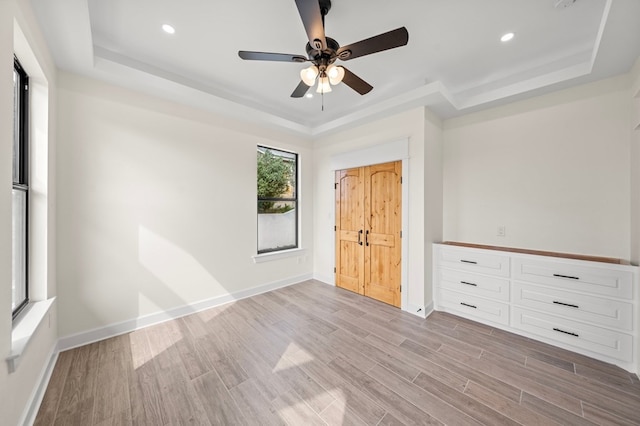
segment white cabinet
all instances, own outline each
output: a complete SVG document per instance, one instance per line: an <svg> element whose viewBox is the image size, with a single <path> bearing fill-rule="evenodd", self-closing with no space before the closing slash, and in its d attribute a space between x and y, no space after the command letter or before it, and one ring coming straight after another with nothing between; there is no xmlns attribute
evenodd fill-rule
<svg viewBox="0 0 640 426"><path fill-rule="evenodd" d="M447 249L440 251L439 262L444 266L458 270L504 277L509 277L510 273L509 262L509 257L504 255L489 253L485 253L460 247L447 247Z"/></svg>
<svg viewBox="0 0 640 426"><path fill-rule="evenodd" d="M445 311L612 363L635 372L638 355L634 353L638 344L638 267L597 261L592 258L584 260L561 256L556 253L532 252L477 246L434 244L434 309Z"/></svg>
<svg viewBox="0 0 640 426"><path fill-rule="evenodd" d="M469 316L479 319L499 323L507 326L509 322L509 307L508 303L497 302L493 300L481 297L476 297L472 294L446 290L441 288L439 291L439 299L441 306L446 307L454 311L464 312Z"/></svg>
<svg viewBox="0 0 640 426"><path fill-rule="evenodd" d="M438 263L441 267L437 269L437 277L436 298L441 308L480 321L505 325L509 325L509 291L510 261L508 256L490 252L481 252L465 248L451 247L434 252Z"/></svg>
<svg viewBox="0 0 640 426"><path fill-rule="evenodd" d="M586 262L575 263L576 261L569 263L562 262L557 260L514 257L513 278L519 280L540 284L555 288L560 288L579 292L619 298L630 299L633 293L633 274L631 270L623 270L607 268L602 265L588 266L581 264Z"/></svg>
<svg viewBox="0 0 640 426"><path fill-rule="evenodd" d="M500 278L451 269L441 268L439 278L440 288L459 292L505 302L509 302L509 297L510 283L508 278Z"/></svg>
<svg viewBox="0 0 640 426"><path fill-rule="evenodd" d="M512 325L515 329L529 332L578 349L583 349L602 356L614 358L619 361L631 363L633 354L633 335L613 330L595 326L542 312L524 309L517 306L512 306Z"/></svg>
<svg viewBox="0 0 640 426"><path fill-rule="evenodd" d="M513 304L531 309L537 310L551 314L563 316L567 318L591 323L595 325L608 327L628 331L633 330L633 304L626 301L605 298L582 294L572 291L558 290L554 288L544 287L514 280L513 287Z"/></svg>

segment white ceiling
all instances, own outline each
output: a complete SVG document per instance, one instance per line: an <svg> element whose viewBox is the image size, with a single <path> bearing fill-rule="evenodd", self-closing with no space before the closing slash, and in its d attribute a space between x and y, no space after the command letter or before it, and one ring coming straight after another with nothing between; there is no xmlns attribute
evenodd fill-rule
<svg viewBox="0 0 640 426"><path fill-rule="evenodd" d="M403 26L409 30L409 45L340 63L375 87L363 97L343 84L324 96L324 112L320 94L311 99L294 99L289 96L299 81L299 72L306 64L240 60L238 49L305 55L306 34L293 0L255 0L233 1L193 0L31 0L59 68L238 118L244 118L309 135L316 135L415 106L426 105L443 119L526 97L628 72L640 54L640 0L578 0L568 7L555 7L557 0L334 0L325 25L326 35L345 45ZM512 42L500 43L499 37L509 31L517 33ZM177 33L168 36L160 27L165 22L175 27Z"/></svg>

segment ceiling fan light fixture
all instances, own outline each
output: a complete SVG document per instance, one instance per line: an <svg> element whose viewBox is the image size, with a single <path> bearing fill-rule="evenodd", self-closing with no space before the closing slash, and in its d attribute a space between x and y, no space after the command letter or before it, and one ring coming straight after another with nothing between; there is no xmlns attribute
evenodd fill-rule
<svg viewBox="0 0 640 426"><path fill-rule="evenodd" d="M301 69L300 76L302 81L308 86L313 86L317 77L319 73L318 69L315 65L311 65L311 66L302 70Z"/></svg>
<svg viewBox="0 0 640 426"><path fill-rule="evenodd" d="M318 80L318 86L316 92L319 93L323 94L324 93L328 93L332 91L328 76L327 78L325 75L324 77L320 77Z"/></svg>
<svg viewBox="0 0 640 426"><path fill-rule="evenodd" d="M327 68L327 75L329 79L331 85L335 85L339 84L343 80L345 73L344 68L341 66L337 66L333 64Z"/></svg>

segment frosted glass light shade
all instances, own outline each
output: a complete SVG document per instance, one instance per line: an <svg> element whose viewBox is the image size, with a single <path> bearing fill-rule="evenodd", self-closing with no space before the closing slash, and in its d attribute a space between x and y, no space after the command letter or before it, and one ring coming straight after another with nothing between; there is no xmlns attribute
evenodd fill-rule
<svg viewBox="0 0 640 426"><path fill-rule="evenodd" d="M321 77L318 81L318 86L316 92L319 93L327 93L332 91L330 83L328 77Z"/></svg>
<svg viewBox="0 0 640 426"><path fill-rule="evenodd" d="M327 69L327 74L329 78L330 84L335 85L339 84L343 79L345 74L344 68L340 66L338 66L331 64Z"/></svg>
<svg viewBox="0 0 640 426"><path fill-rule="evenodd" d="M310 66L310 67L303 69L300 73L301 78L304 83L308 86L313 86L317 77L319 73L318 68L314 65Z"/></svg>

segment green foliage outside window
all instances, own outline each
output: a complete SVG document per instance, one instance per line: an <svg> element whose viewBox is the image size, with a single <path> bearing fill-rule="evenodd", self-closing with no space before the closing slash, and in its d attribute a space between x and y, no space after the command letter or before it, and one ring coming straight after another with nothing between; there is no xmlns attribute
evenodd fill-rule
<svg viewBox="0 0 640 426"><path fill-rule="evenodd" d="M286 195L293 183L293 168L291 162L286 161L283 157L275 155L268 149L263 152L258 152L257 167L257 185L258 199L281 198ZM286 205L278 207L274 201L260 201L258 204L258 213L283 213L292 209L289 205Z"/></svg>

